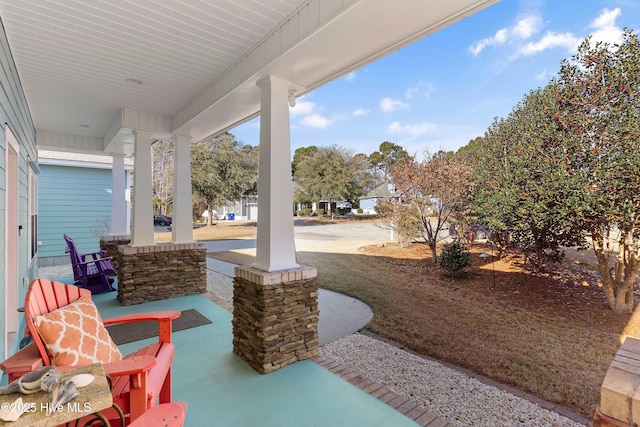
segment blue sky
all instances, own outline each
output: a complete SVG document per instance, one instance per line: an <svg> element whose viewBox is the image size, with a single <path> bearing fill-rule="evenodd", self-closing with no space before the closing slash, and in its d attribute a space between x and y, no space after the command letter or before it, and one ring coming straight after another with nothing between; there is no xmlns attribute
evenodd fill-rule
<svg viewBox="0 0 640 427"><path fill-rule="evenodd" d="M561 61L575 53L578 44L591 34L593 39L614 43L621 40L622 31L626 27L638 32L640 23L640 0L504 0L480 12L297 99L296 106L290 110L292 154L299 147L339 145L357 153L371 154L384 141L392 141L419 156L426 151L456 150L478 136L482 136L495 117L506 117L530 90L545 86L550 79L558 73ZM252 145L259 145L259 118L230 130L239 140Z"/></svg>

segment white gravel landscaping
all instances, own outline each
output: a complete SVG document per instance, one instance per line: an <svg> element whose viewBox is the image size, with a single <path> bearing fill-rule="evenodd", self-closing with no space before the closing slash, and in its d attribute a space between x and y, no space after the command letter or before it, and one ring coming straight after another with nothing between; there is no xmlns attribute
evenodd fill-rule
<svg viewBox="0 0 640 427"><path fill-rule="evenodd" d="M354 334L320 347L320 354L352 368L361 375L412 401L436 415L443 417L453 425L463 427L472 426L503 427L524 426L582 426L582 425L527 400L482 383L459 372L443 366L436 362L426 360L373 338L358 334Z"/></svg>

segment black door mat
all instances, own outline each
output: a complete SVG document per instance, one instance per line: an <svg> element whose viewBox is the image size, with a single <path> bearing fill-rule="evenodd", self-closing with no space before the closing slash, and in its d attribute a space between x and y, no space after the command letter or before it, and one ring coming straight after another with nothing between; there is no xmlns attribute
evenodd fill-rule
<svg viewBox="0 0 640 427"><path fill-rule="evenodd" d="M124 344L153 337L158 336L158 323L155 321L143 321L141 322L136 322L112 325L106 327L113 340L116 345ZM181 312L181 316L172 321L172 330L175 332L212 323L209 319L194 309L190 309Z"/></svg>

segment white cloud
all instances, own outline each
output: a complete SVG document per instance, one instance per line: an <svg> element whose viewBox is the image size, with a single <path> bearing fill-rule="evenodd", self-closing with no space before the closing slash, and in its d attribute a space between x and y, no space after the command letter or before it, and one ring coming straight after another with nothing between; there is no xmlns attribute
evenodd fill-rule
<svg viewBox="0 0 640 427"><path fill-rule="evenodd" d="M559 47L565 48L570 53L574 53L584 38L577 36L570 32L558 33L559 32L548 31L540 40L528 43L520 49L519 53L526 56L536 54L548 49ZM621 9L617 8L612 10L607 9L603 9L598 16L590 23L590 27L594 29L591 38L592 44L599 41L613 44L620 43L622 40L623 30L616 25L616 20L621 13Z"/></svg>
<svg viewBox="0 0 640 427"><path fill-rule="evenodd" d="M535 54L554 47L565 47L570 52L575 51L583 39L574 36L571 32L563 33L557 33L549 31L537 42L532 42L528 43L520 49L520 53L526 56Z"/></svg>
<svg viewBox="0 0 640 427"><path fill-rule="evenodd" d="M290 116L301 116L310 114L314 112L316 108L316 104L312 102L304 100L304 96L296 100L296 105L290 109Z"/></svg>
<svg viewBox="0 0 640 427"><path fill-rule="evenodd" d="M493 36L482 39L474 43L469 47L469 51L475 56L479 55L485 48L492 46L502 45L507 43L514 39L528 39L538 32L540 28L542 20L538 15L531 15L521 19L512 26L498 30Z"/></svg>
<svg viewBox="0 0 640 427"><path fill-rule="evenodd" d="M419 81L417 85L409 88L405 91L405 98L409 99L416 95L422 95L428 97L437 90L435 88L430 82Z"/></svg>
<svg viewBox="0 0 640 427"><path fill-rule="evenodd" d="M400 134L404 134L414 138L425 134L435 129L437 125L430 123L425 122L419 123L402 125L397 121L391 123L388 128L388 133Z"/></svg>
<svg viewBox="0 0 640 427"><path fill-rule="evenodd" d="M598 17L592 21L590 25L595 30L592 34L592 42L596 42L599 41L612 44L618 44L622 42L623 36L623 30L615 24L616 19L621 15L621 8L617 8L612 10L607 9L603 9Z"/></svg>
<svg viewBox="0 0 640 427"><path fill-rule="evenodd" d="M356 78L356 72L354 71L352 71L345 76L346 80L351 81L355 80Z"/></svg>
<svg viewBox="0 0 640 427"><path fill-rule="evenodd" d="M366 115L369 112L363 108L359 108L355 110L354 110L352 114L354 116L358 117Z"/></svg>
<svg viewBox="0 0 640 427"><path fill-rule="evenodd" d="M384 112L385 112L389 113L401 108L408 108L408 104L406 104L398 100L388 97L386 97L380 101L380 109Z"/></svg>
<svg viewBox="0 0 640 427"><path fill-rule="evenodd" d="M539 16L530 16L522 19L518 21L512 29L513 34L517 37L521 39L527 39L531 37L538 31L540 27L541 19Z"/></svg>
<svg viewBox="0 0 640 427"><path fill-rule="evenodd" d="M333 121L333 120L327 118L319 114L309 114L311 115L306 115L303 119L299 121L299 124L308 127L320 129L324 129L328 127Z"/></svg>

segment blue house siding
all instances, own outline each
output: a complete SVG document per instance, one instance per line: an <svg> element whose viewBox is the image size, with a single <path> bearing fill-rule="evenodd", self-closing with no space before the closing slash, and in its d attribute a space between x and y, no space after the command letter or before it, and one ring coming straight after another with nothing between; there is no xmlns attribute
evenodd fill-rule
<svg viewBox="0 0 640 427"><path fill-rule="evenodd" d="M79 251L85 253L99 250L100 235L107 234L111 209L111 188L112 182L110 169L100 169L42 164L39 180L39 242L39 259L40 265L51 265L70 262L68 256L65 252L66 246L62 236L66 233L74 239Z"/></svg>
<svg viewBox="0 0 640 427"><path fill-rule="evenodd" d="M5 138L5 126L9 127L19 144L18 159L18 186L17 190L18 204L18 224L23 227L23 232L18 237L17 247L10 247L8 250L18 254L17 267L17 282L7 283L6 278L7 267L6 263L8 238L8 233L18 233L18 230L5 230L4 226L0 228L0 360L15 352L19 339L12 343L7 338L8 331L4 320L7 315L14 315L15 310L6 304L9 286L18 294L18 306L23 305L27 287L22 285L29 283L37 275L37 256L32 259L28 249L28 227L29 221L27 208L28 204L28 191L27 180L29 168L29 160L35 161L36 157L35 129L27 102L4 31L3 26L0 30L0 121L3 125L0 131L0 224L6 224L8 207L5 202L7 193L7 142Z"/></svg>

